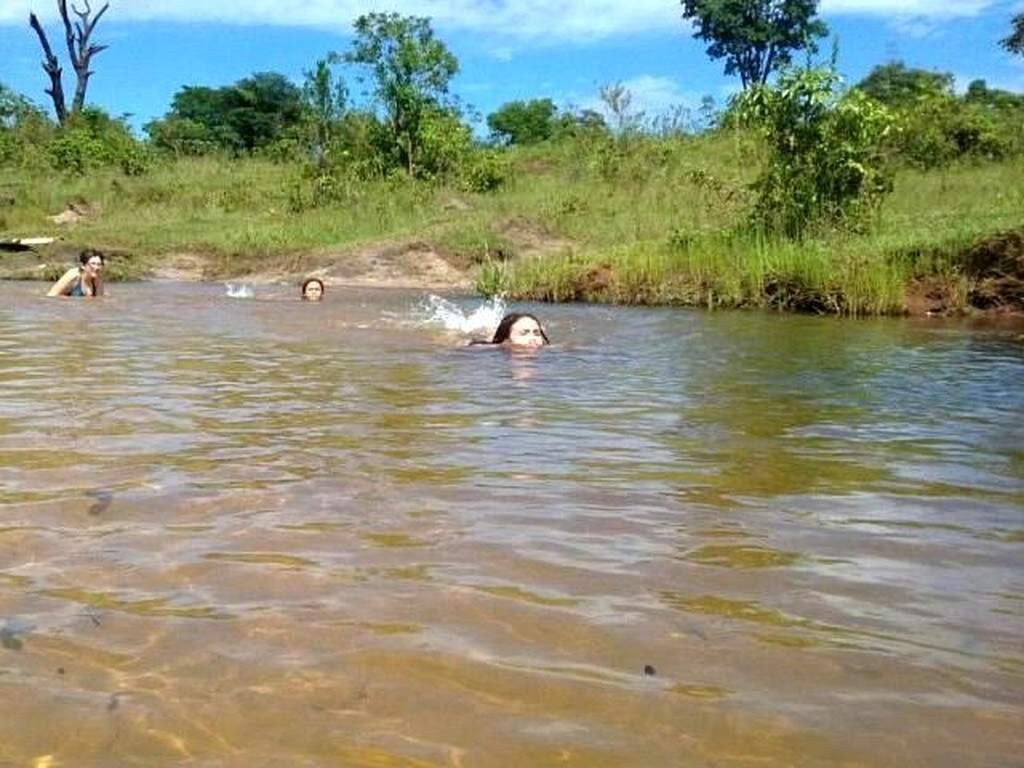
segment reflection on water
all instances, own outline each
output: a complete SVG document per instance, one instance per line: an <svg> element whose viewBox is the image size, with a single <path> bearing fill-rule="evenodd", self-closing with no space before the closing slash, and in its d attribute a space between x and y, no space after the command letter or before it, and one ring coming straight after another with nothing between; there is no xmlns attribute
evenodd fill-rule
<svg viewBox="0 0 1024 768"><path fill-rule="evenodd" d="M538 307L556 346L526 355L458 347L464 323L436 322L438 307L457 320L496 314L475 301L429 304L413 293L333 290L321 304L302 304L291 289L265 287L250 301L231 300L220 286L121 286L102 302L42 301L38 285L3 285L0 329L0 765L447 766L1016 765L1024 747L1024 352L1017 329L969 328L954 322L868 321L596 307Z"/></svg>

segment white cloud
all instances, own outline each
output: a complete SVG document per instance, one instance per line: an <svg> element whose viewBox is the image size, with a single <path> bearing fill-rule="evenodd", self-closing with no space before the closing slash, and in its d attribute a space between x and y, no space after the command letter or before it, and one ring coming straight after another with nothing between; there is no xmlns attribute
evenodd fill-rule
<svg viewBox="0 0 1024 768"><path fill-rule="evenodd" d="M635 108L650 115L662 114L672 107L681 106L692 108L699 106L701 94L684 91L673 78L648 75L642 75L622 82L623 87L632 95Z"/></svg>
<svg viewBox="0 0 1024 768"><path fill-rule="evenodd" d="M629 100L627 112L631 115L643 115L646 119L650 119L667 115L677 108L687 109L694 116L699 108L703 94L682 89L675 79L667 77L644 74L618 83L629 93ZM615 122L607 105L603 102L598 94L592 93L583 99L569 99L568 108L590 109L598 112L611 122Z"/></svg>
<svg viewBox="0 0 1024 768"><path fill-rule="evenodd" d="M824 14L849 14L890 16L909 16L939 19L946 19L978 15L995 4L995 0L822 0L820 11Z"/></svg>
<svg viewBox="0 0 1024 768"><path fill-rule="evenodd" d="M395 11L402 14L430 17L440 27L498 34L514 38L587 40L651 30L672 24L681 25L678 4L664 0L554 0L357 0L248 0L244 3L227 0L112 0L108 18L129 21L217 22L235 24L260 24L315 27L347 31L356 16L371 11ZM53 20L57 17L53 0L0 0L0 23L25 23L31 8L35 8L41 19ZM99 7L100 0L93 0L93 8Z"/></svg>
<svg viewBox="0 0 1024 768"><path fill-rule="evenodd" d="M668 29L683 30L680 5L674 0L246 0L123 0L112 0L108 18L123 21L219 22L231 24L258 24L312 27L348 31L354 17L369 11L388 11L432 17L438 27L471 31L522 40L582 41ZM996 4L996 0L823 0L822 13L834 15L845 14L944 19L975 15ZM30 9L35 8L43 20L53 21L56 15L54 0L0 0L0 24L25 24ZM95 9L103 0L92 0Z"/></svg>

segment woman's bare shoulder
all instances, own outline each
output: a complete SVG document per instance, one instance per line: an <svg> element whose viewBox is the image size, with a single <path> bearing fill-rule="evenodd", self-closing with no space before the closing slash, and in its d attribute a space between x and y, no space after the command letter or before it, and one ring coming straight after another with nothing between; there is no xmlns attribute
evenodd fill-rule
<svg viewBox="0 0 1024 768"><path fill-rule="evenodd" d="M78 276L79 272L77 268L70 268L53 284L48 293L49 296L54 296L61 295L74 280Z"/></svg>

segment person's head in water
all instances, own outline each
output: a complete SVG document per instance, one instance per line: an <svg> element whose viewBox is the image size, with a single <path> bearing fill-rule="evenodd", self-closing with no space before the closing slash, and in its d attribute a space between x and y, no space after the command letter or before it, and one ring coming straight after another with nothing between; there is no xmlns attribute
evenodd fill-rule
<svg viewBox="0 0 1024 768"><path fill-rule="evenodd" d="M105 258L100 251L93 249L85 249L79 254L80 270L91 280L96 279L100 274L105 263Z"/></svg>
<svg viewBox="0 0 1024 768"><path fill-rule="evenodd" d="M309 278L302 284L301 293L302 300L313 301L320 301L323 297L325 291L324 284L319 278Z"/></svg>
<svg viewBox="0 0 1024 768"><path fill-rule="evenodd" d="M503 318L499 324L492 339L492 344L504 344L519 347L539 347L550 343L548 338L538 319L534 315L523 313L510 313Z"/></svg>

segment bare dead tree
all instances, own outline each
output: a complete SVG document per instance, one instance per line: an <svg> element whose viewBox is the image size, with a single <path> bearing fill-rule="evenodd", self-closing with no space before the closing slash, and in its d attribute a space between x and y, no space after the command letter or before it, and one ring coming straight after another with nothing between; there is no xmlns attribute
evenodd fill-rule
<svg viewBox="0 0 1024 768"><path fill-rule="evenodd" d="M30 24L37 34L45 57L42 66L49 77L51 82L51 87L45 91L52 99L59 124L64 125L67 119L66 105L62 82L62 70L58 60L52 51L45 33L34 13L30 13Z"/></svg>
<svg viewBox="0 0 1024 768"><path fill-rule="evenodd" d="M84 106L89 79L93 72L90 68L91 58L104 50L109 46L90 43L94 28L109 7L109 3L103 5L94 16L89 1L84 0L84 10L80 10L77 5L71 4L70 10L79 20L72 21L67 0L57 0L58 9L63 23L69 58L76 75L76 86L73 100L69 112L62 84L62 68L50 45L44 29L34 13L30 13L29 23L38 36L44 54L43 69L50 78L51 86L46 92L52 99L58 122L63 125Z"/></svg>

